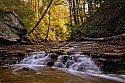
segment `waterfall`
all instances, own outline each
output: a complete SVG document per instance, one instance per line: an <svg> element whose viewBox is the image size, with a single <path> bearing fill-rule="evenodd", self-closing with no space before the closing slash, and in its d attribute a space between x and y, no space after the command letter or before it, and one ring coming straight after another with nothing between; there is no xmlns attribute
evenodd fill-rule
<svg viewBox="0 0 125 83"><path fill-rule="evenodd" d="M61 69L65 68L70 69L77 71L92 73L101 73L100 69L98 67L94 62L90 56L86 55L84 55L84 54L80 52L74 53L71 54L73 55L67 55L69 54L65 53L62 55L56 55L57 58L58 56L57 60L53 60L53 58L51 54L52 53L47 53L43 51L38 52L40 51L36 52L34 52L30 54L25 56L25 57L22 61L21 60L19 64L23 64L38 65L48 65L48 61L50 64L52 60L52 63L54 63L54 65L51 65L57 68L63 68Z"/></svg>
<svg viewBox="0 0 125 83"><path fill-rule="evenodd" d="M47 65L47 62L51 59L50 56L51 58L50 54L48 54L43 51L39 52L34 52L30 54L25 56L25 57L21 62L20 60L20 64L27 64L40 65Z"/></svg>
<svg viewBox="0 0 125 83"><path fill-rule="evenodd" d="M92 73L101 73L100 69L99 69L90 56L86 55L81 55L81 53L75 53L77 54L66 56L68 55L65 55L59 56L57 60L54 65L55 67L66 68L67 68L78 71ZM65 61L64 57L67 57L67 60Z"/></svg>
<svg viewBox="0 0 125 83"><path fill-rule="evenodd" d="M64 66L63 62L64 58L64 56L59 56L57 60L54 64L54 66L63 68Z"/></svg>

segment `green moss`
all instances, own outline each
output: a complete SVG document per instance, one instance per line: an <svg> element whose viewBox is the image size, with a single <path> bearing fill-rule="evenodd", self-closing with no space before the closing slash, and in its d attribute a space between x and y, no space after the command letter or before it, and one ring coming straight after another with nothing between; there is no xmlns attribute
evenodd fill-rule
<svg viewBox="0 0 125 83"><path fill-rule="evenodd" d="M125 32L125 4L124 6L125 2L124 0L111 0L113 1L106 0L98 10L91 16L89 18L84 25L82 25L79 27L75 27L75 34L87 37L105 37L121 34ZM80 30L80 34L79 32Z"/></svg>

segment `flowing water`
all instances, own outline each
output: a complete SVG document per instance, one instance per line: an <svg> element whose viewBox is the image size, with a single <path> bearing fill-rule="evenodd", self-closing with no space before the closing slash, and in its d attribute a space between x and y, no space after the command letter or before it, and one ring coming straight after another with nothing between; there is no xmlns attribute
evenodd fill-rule
<svg viewBox="0 0 125 83"><path fill-rule="evenodd" d="M61 68L59 67L65 68L72 69L72 70L85 72L92 73L101 73L101 71L100 70L91 58L92 57L90 57L86 55L81 55L80 53L76 53L76 54L68 56L64 55L58 57L57 61L54 63L54 67L58 67ZM66 57L66 61L65 59Z"/></svg>
<svg viewBox="0 0 125 83"><path fill-rule="evenodd" d="M65 52L58 56L57 55L57 59L53 59L53 53L47 53L44 51L38 51L34 52L28 55L26 55L24 59L16 64L17 65L22 67L18 67L15 69L13 71L14 74L18 74L17 71L19 71L21 69L31 69L37 72L38 73L40 73L36 70L38 70L38 67L50 65L48 64L53 63L53 65L51 65L51 68L58 70L60 70L74 75L81 76L86 75L90 76L99 77L112 80L118 81L120 83L122 82L123 83L125 82L125 75L108 74L103 74L103 71L100 70L99 66L96 65L94 60L93 60L91 56L85 55L81 52L76 52L69 55Z"/></svg>
<svg viewBox="0 0 125 83"><path fill-rule="evenodd" d="M71 51L78 48L78 46L77 44L73 46L72 46L68 44L63 47L57 48L54 49L50 51L38 51L34 50L34 51L29 53L24 56L25 55L16 55L17 54L11 55L17 57L13 57L10 59L16 59L13 61L16 61L16 64L10 63L13 65L9 66L11 65L8 66L9 59L8 55L7 57L5 57L8 61L4 64L7 64L7 66L3 67L0 66L0 83L125 83L125 75L123 74L116 74L110 73L106 74L103 70L98 62L90 55L86 54L83 52L73 52ZM63 48L67 50L63 51L62 50ZM0 58L4 60L4 59L4 57ZM1 62L2 66L4 63ZM66 52L69 50L70 50L70 52ZM31 50L30 48L29 50ZM58 50L56 51L54 50Z"/></svg>
<svg viewBox="0 0 125 83"><path fill-rule="evenodd" d="M92 73L96 73L100 74L101 72L99 68L94 62L90 56L81 54L82 53L76 53L72 55L61 55L56 57L58 57L57 60L55 60L53 67L60 68L64 69L63 68L71 69L77 71ZM50 58L52 57L51 54L52 53L47 53L43 51L39 52L33 52L32 54L28 55L27 54L23 60L19 62L19 64L23 64L38 65L47 65L49 61L50 61L54 58Z"/></svg>
<svg viewBox="0 0 125 83"><path fill-rule="evenodd" d="M41 52L34 52L30 55L28 56L27 54L25 57L21 62L20 60L20 64L26 64L39 65L47 65L47 63L51 58L50 59L50 54L47 54L43 51L39 51Z"/></svg>

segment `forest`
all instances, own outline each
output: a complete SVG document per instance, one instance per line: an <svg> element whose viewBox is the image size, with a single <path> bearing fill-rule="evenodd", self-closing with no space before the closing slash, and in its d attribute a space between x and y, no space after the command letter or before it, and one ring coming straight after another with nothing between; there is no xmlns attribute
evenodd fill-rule
<svg viewBox="0 0 125 83"><path fill-rule="evenodd" d="M26 33L23 37L22 39L25 40L32 42L51 41L55 41L74 40L81 40L85 38L85 37L94 38L108 37L117 35L122 34L125 32L125 6L124 4L125 2L124 0L0 0L0 9L4 11L11 11L16 13L23 24L27 32Z"/></svg>
<svg viewBox="0 0 125 83"><path fill-rule="evenodd" d="M125 83L125 0L0 0L0 83Z"/></svg>

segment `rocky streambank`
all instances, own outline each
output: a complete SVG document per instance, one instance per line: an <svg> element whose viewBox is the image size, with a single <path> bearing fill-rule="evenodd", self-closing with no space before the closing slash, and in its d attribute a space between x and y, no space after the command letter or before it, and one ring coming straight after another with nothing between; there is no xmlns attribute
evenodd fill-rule
<svg viewBox="0 0 125 83"><path fill-rule="evenodd" d="M3 69L0 65L0 83L125 83L123 82L117 81L110 79L108 79L96 76L92 76L88 74L78 75L77 74L75 75L64 72L60 70L58 70L48 67L43 67L37 68L37 71L31 69L27 69L27 70L23 68L16 71L14 71L17 67L18 69L18 66L12 67L9 69Z"/></svg>
<svg viewBox="0 0 125 83"><path fill-rule="evenodd" d="M56 60L59 55L63 55L65 53L70 56L71 55L76 52L81 52L86 55L93 56L91 57L95 60L96 64L98 64L105 73L119 73L125 74L125 46L120 44L115 44L115 45L110 43L104 42L87 41L79 42L67 42L63 41L65 42L42 42L37 45L1 45L0 48L0 63L1 65L8 64L14 64L23 59L24 56L32 52L37 51L44 51L48 53L53 53L52 57ZM52 64L50 61L50 65Z"/></svg>

